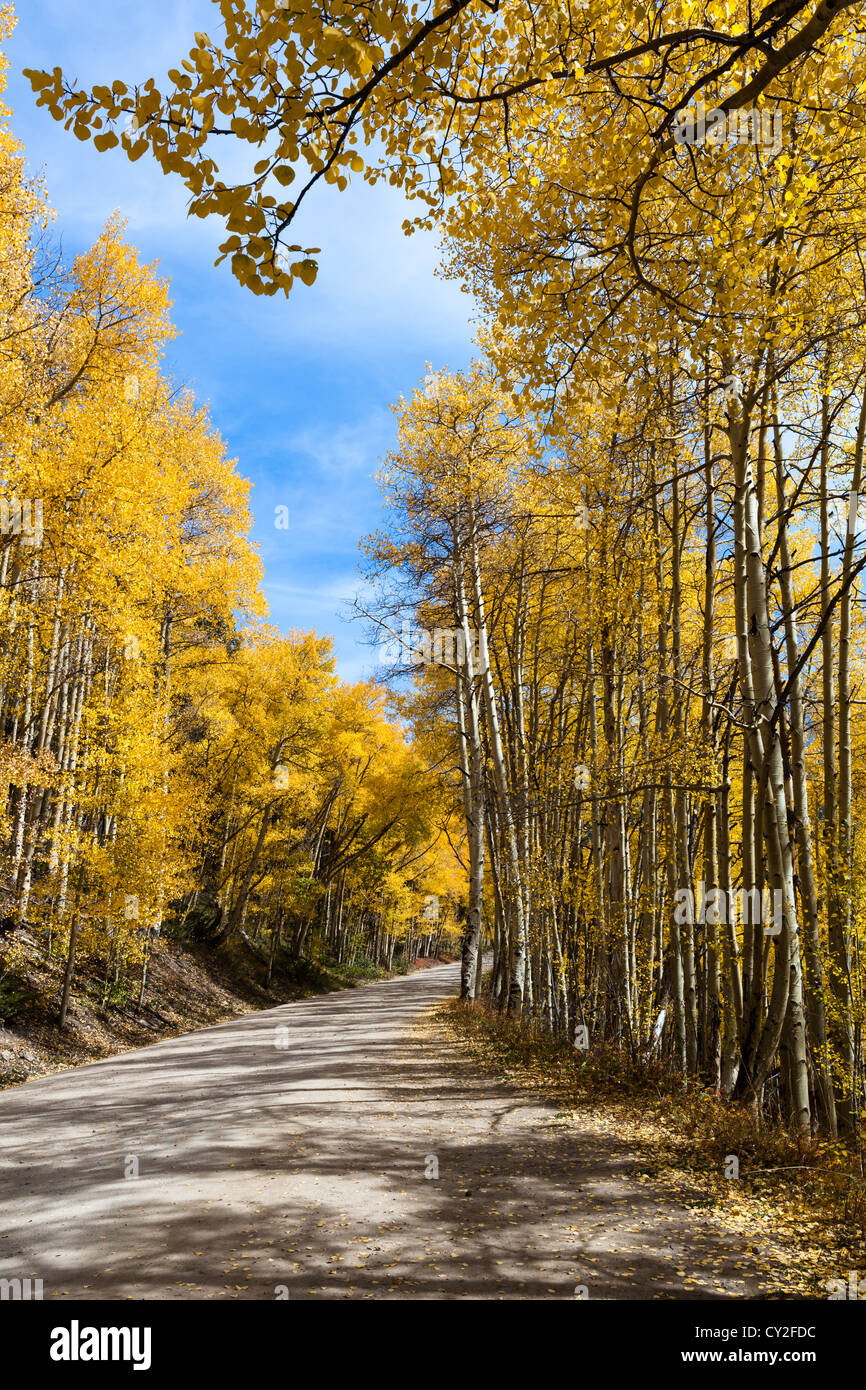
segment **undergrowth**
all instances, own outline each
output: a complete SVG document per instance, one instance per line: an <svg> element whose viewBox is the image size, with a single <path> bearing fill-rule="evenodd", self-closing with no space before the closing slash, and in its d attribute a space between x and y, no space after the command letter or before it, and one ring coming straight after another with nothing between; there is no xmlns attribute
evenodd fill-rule
<svg viewBox="0 0 866 1390"><path fill-rule="evenodd" d="M612 1049L577 1050L551 1035L535 1020L508 1018L480 1000L471 1009L452 1001L440 1007L437 1015L449 1033L484 1068L558 1107L556 1119L578 1122L582 1114L615 1116L636 1156L638 1174L649 1180L661 1179L679 1189L687 1205L713 1209L718 1215L741 1219L744 1231L754 1222L775 1228L798 1247L805 1264L798 1272L800 1293L819 1295L828 1274L849 1268L861 1268L866 1260L866 1191L862 1155L855 1140L805 1137L740 1105L726 1103L711 1090L697 1084L686 1088L659 1061L644 1065Z"/></svg>

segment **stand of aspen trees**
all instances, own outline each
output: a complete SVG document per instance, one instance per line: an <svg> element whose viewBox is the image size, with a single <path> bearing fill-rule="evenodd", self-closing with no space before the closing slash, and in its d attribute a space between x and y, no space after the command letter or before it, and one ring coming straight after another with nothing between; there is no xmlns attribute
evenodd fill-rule
<svg viewBox="0 0 866 1390"><path fill-rule="evenodd" d="M493 998L508 1011L539 1015L554 1033L627 1050L635 1061L661 1053L678 1072L808 1126L815 1115L831 1130L854 1124L862 1102L862 962L864 845L853 829L866 789L853 752L864 743L862 638L852 623L866 551L850 494L859 491L866 420L866 373L821 352L814 360L816 379L760 381L753 387L755 426L751 432L742 390L711 393L708 381L674 374L592 393L562 413L554 458L545 439L481 364L464 376L432 376L401 409L399 446L382 473L394 524L370 543L369 566L393 612L410 604L418 626L454 629L453 661L417 666L416 725L436 724L453 748L451 776L464 808L471 865L463 995L474 998L482 922L489 918L494 937Z"/></svg>

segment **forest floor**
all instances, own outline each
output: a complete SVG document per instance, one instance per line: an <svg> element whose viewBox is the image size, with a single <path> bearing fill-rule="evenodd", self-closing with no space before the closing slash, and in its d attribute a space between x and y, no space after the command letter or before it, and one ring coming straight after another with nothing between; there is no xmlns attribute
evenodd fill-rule
<svg viewBox="0 0 866 1390"><path fill-rule="evenodd" d="M91 1062L289 1001L335 991L373 980L391 978L388 972L367 962L350 965L277 959L269 988L265 961L240 940L227 945L179 945L169 940L161 942L150 963L144 1007L138 1011L136 983L122 996L106 1001L104 983L94 972L78 971L65 1031L59 1031L56 1022L62 988L63 962L46 955L26 928L0 939L0 1091L34 1078ZM412 970L439 962L421 960L412 963Z"/></svg>
<svg viewBox="0 0 866 1390"><path fill-rule="evenodd" d="M0 1277L42 1278L45 1298L227 1299L332 1298L364 1299L744 1299L824 1297L817 1264L810 1289L800 1279L801 1247L789 1230L735 1223L706 1204L707 1188L693 1176L685 1183L651 1172L644 1136L610 1106L567 1112L529 1076L489 1074L493 1059L469 1055L481 1045L462 1031L453 999L460 967L452 965L257 1012L105 1061L31 1081L0 1096L4 1224L0 1240Z"/></svg>
<svg viewBox="0 0 866 1390"><path fill-rule="evenodd" d="M733 1293L727 1260L718 1254L735 1242L741 1254L734 1267L746 1277L739 1296L794 1299L824 1298L853 1272L866 1273L862 1176L854 1149L837 1141L804 1143L779 1125L769 1125L720 1102L706 1089L677 1095L669 1079L628 1071L615 1055L592 1057L481 1006L469 1011L452 1001L435 1009L426 1025L462 1052L470 1062L517 1092L535 1107L538 1134L555 1134L587 1156L607 1150L629 1180L625 1208L636 1220L611 1231L604 1220L597 1224L596 1238L584 1247L584 1282L600 1269L611 1275L611 1240L621 1255L633 1254L631 1269L618 1271L617 1278L641 1281L644 1258L674 1264L684 1292L663 1297L725 1297ZM680 1209L674 1230L688 1238L665 1248L664 1224L657 1216L672 1204ZM698 1233L711 1243L699 1252Z"/></svg>

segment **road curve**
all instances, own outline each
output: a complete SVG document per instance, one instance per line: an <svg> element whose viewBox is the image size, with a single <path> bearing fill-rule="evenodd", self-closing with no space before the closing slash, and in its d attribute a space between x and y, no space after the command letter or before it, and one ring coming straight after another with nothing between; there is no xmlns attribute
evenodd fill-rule
<svg viewBox="0 0 866 1390"><path fill-rule="evenodd" d="M667 1204L629 1175L630 1157L616 1137L564 1129L549 1110L491 1081L447 1044L432 1046L411 1023L432 1004L457 992L459 967L445 965L391 981L281 1006L31 1083L0 1096L0 1278L42 1278L44 1299L535 1298L642 1298L754 1296L754 1278L743 1272L741 1252L676 1203Z"/></svg>

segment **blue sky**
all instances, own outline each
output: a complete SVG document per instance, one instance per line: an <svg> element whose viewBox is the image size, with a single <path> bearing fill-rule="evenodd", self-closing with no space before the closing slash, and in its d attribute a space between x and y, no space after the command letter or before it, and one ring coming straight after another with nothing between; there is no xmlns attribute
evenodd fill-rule
<svg viewBox="0 0 866 1390"><path fill-rule="evenodd" d="M91 244L115 209L128 220L128 240L171 281L174 323L181 333L169 349L168 370L206 402L243 476L252 480L253 537L260 546L271 619L282 628L312 628L334 636L340 674L350 681L374 674L374 659L360 625L348 620L348 604L358 588L358 540L382 522L379 492L373 477L380 457L394 442L394 420L388 405L417 385L428 364L459 369L472 357L473 304L453 283L437 278L438 246L432 233L404 237L400 228L408 206L394 189L354 182L344 194L327 189L306 211L295 239L322 248L319 277L312 289L297 285L290 298L257 299L237 285L226 266L213 267L222 224L186 217L186 193L179 181L163 176L148 155L132 165L117 149L101 155L38 109L21 69L60 67L83 86L120 78L131 85L152 76L164 87L166 70L188 54L196 28L219 33L219 11L210 0L161 0L149 5L103 0L17 0L18 24L6 48L11 63L5 99L13 110L13 132L24 141L30 168L43 173L65 254L70 258ZM290 507L290 530L274 529L274 506Z"/></svg>

